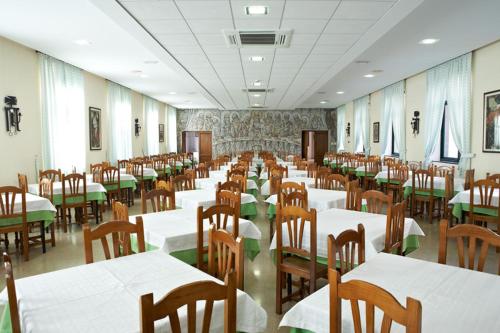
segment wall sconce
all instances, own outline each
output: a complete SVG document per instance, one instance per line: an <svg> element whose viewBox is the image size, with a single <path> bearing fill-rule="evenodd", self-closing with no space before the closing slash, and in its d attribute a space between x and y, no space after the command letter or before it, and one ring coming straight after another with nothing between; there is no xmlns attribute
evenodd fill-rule
<svg viewBox="0 0 500 333"><path fill-rule="evenodd" d="M135 118L135 127L134 125L135 131L135 136L138 137L140 135L141 127L139 123L139 119L137 118Z"/></svg>
<svg viewBox="0 0 500 333"><path fill-rule="evenodd" d="M347 137L350 137L350 122L348 122L346 130L346 133Z"/></svg>
<svg viewBox="0 0 500 333"><path fill-rule="evenodd" d="M418 135L419 133L419 120L420 122L419 115L419 111L414 111L414 117L412 118L411 125L412 130L414 135Z"/></svg>
<svg viewBox="0 0 500 333"><path fill-rule="evenodd" d="M5 96L4 102L7 106L4 107L6 122L6 129L9 135L14 135L21 131L20 128L21 114L20 109L16 107L17 103L17 98L14 96Z"/></svg>

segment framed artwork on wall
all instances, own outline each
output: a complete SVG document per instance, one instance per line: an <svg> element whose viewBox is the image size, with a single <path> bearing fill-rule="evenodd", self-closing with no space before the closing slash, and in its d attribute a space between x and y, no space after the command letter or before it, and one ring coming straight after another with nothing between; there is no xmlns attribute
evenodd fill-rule
<svg viewBox="0 0 500 333"><path fill-rule="evenodd" d="M102 143L101 120L101 109L92 107L89 107L89 130L90 150L102 150Z"/></svg>
<svg viewBox="0 0 500 333"><path fill-rule="evenodd" d="M159 124L159 142L164 142L165 138L164 137L164 124Z"/></svg>
<svg viewBox="0 0 500 333"><path fill-rule="evenodd" d="M484 93L483 120L483 152L489 152L500 153L500 90L493 91Z"/></svg>
<svg viewBox="0 0 500 333"><path fill-rule="evenodd" d="M375 143L379 143L379 142L380 136L379 138L380 132L380 122L374 122L373 125L373 142Z"/></svg>

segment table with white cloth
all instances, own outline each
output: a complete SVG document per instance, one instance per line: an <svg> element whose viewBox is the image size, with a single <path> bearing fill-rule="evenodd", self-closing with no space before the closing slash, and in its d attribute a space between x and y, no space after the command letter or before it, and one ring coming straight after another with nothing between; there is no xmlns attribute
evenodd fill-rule
<svg viewBox="0 0 500 333"><path fill-rule="evenodd" d="M445 177L433 177L434 187L433 193L435 197L441 197L441 198L445 196L445 192L446 184ZM454 177L454 192L457 193L464 191L464 187L465 181L463 178L458 178ZM406 198L410 196L412 192L412 177L403 184L404 190L404 197ZM417 194L422 195L429 195L429 192L422 192L416 191ZM414 180L417 182L417 179ZM430 183L430 177L429 180Z"/></svg>
<svg viewBox="0 0 500 333"><path fill-rule="evenodd" d="M303 183L305 184L306 188L310 188L315 187L315 178L309 177L291 177L287 178L282 178L282 183L288 182ZM270 194L270 185L269 180L266 180L262 185L260 189L260 191L261 195L265 196L269 196Z"/></svg>
<svg viewBox="0 0 500 333"><path fill-rule="evenodd" d="M160 250L136 254L74 267L19 279L15 281L21 327L22 332L49 332L53 333L84 332L140 332L140 297L145 294L152 293L156 302L171 291L180 286L197 281L215 281L222 284L219 280L193 267L182 262ZM263 308L244 292L237 289L237 311L236 330L243 332L263 332L267 325L267 315ZM223 332L224 318L224 301L214 302L211 326L213 332ZM10 323L7 289L0 294L0 302L6 305L2 323L2 332L9 331ZM167 319L155 321L155 331L170 332L170 325ZM178 311L182 331L187 331L187 313L185 307ZM205 303L200 301L197 307L197 320L203 318Z"/></svg>
<svg viewBox="0 0 500 333"><path fill-rule="evenodd" d="M379 253L374 257L341 277L341 281L360 280L374 284L388 291L405 307L407 296L422 302L422 332L451 332L455 333L484 332L500 332L500 317L497 312L500 307L500 279L497 275L479 272L452 266L400 256L383 253ZM329 286L327 285L301 301L291 308L284 316L280 323L280 327L284 326L295 328L290 331L296 333L329 333ZM342 332L354 332L351 307L349 300L342 300ZM365 319L365 302L360 302L360 316L364 327ZM381 311L375 311L375 327L380 327L382 316ZM405 329L393 321L391 332L405 332Z"/></svg>
<svg viewBox="0 0 500 333"><path fill-rule="evenodd" d="M98 183L90 182L86 182L87 201L92 201L103 202L106 198L106 190L102 184ZM53 204L57 206L62 204L62 182L53 182ZM33 194L38 195L39 189L39 184L28 184L28 192ZM82 200L78 198L71 198L70 203L74 203ZM83 193L83 182L81 182L79 189L79 193ZM66 190L69 194L70 189L68 183L66 186Z"/></svg>
<svg viewBox="0 0 500 333"><path fill-rule="evenodd" d="M120 188L123 189L129 189L135 190L136 188L136 182L137 182L136 178L132 175L124 173L120 173ZM106 184L103 185L106 190L113 190L117 188L116 185L105 185ZM89 174L87 174L87 182L93 182L93 176ZM107 174L104 174L104 175L103 183L108 182L108 178ZM115 180L117 180L117 176L115 176Z"/></svg>
<svg viewBox="0 0 500 333"><path fill-rule="evenodd" d="M375 179L379 185L382 184L388 183L388 171L387 166L383 166L383 167L382 171L378 172L376 176L375 175ZM399 181L393 179L397 178L397 174L396 170L392 170L391 175L391 184L399 184ZM410 180L412 176L412 172L410 169L408 172L409 176Z"/></svg>
<svg viewBox="0 0 500 333"><path fill-rule="evenodd" d="M365 175L365 166L358 166L355 170L355 175L358 177L364 177ZM388 169L387 166L382 166L382 171L380 172L387 172ZM375 176L375 178L378 174L368 172L368 176Z"/></svg>
<svg viewBox="0 0 500 333"><path fill-rule="evenodd" d="M210 178L195 178L195 187L198 189L206 189L211 190L216 188L219 182L222 183L226 182L227 180L226 176L219 175L219 176L214 175L210 172ZM256 182L252 179L247 179L247 188L246 193L253 194L251 195L257 196L258 192L258 187Z"/></svg>
<svg viewBox="0 0 500 333"><path fill-rule="evenodd" d="M46 227L50 225L53 221L57 211L53 204L47 199L27 192L25 197L26 201L27 223L33 222L44 221L44 226ZM21 218L2 218L0 221L0 226L7 226L14 225L23 223ZM14 213L17 214L22 212L22 196L18 193L15 198L14 205Z"/></svg>
<svg viewBox="0 0 500 333"><path fill-rule="evenodd" d="M345 207L346 195L345 191L328 190L322 189L310 188L307 190L308 198L308 209L314 208L319 212L333 208L337 208L344 209ZM267 211L269 219L271 219L275 216L276 212L277 195L275 194L268 197L265 202L269 204L268 211Z"/></svg>
<svg viewBox="0 0 500 333"><path fill-rule="evenodd" d="M458 218L462 218L463 211L470 211L470 190L463 190L456 194L449 202L449 204L453 204L452 214ZM494 216L498 216L498 209L490 209L486 208L474 207L474 212L487 215ZM493 191L492 200L491 204L497 208L499 204L499 190ZM474 190L474 204L480 204L481 202L480 192L479 188L475 187Z"/></svg>
<svg viewBox="0 0 500 333"><path fill-rule="evenodd" d="M225 171L225 172L231 169L231 165L233 165L237 163L238 162L228 162L227 165L224 165L220 166L220 171ZM254 165L250 165L249 167L249 171L256 173L258 171L256 166Z"/></svg>
<svg viewBox="0 0 500 333"><path fill-rule="evenodd" d="M135 223L137 216L141 216L143 220L146 246L146 250L155 250L161 248L166 252L179 259L189 264L196 264L197 230L197 209L177 209L166 211L146 214L129 217L130 222ZM256 257L260 250L259 240L261 239L261 232L252 221L241 218L239 220L239 236L244 237L244 251L246 256L252 260ZM208 237L209 223L208 219L204 221L204 244L208 245ZM228 217L228 231L232 231L232 218ZM136 240L132 236L132 248L136 249Z"/></svg>
<svg viewBox="0 0 500 333"><path fill-rule="evenodd" d="M303 178L307 177L308 172L305 170L289 169L288 172L288 178L303 177ZM260 175L259 179L262 180L267 180L269 179L268 172L262 172Z"/></svg>
<svg viewBox="0 0 500 333"><path fill-rule="evenodd" d="M213 171L209 171L209 178L227 179L227 172L229 171L219 170L215 170ZM247 174L247 179L254 180L255 182L258 178L258 176L256 172L252 171L248 171Z"/></svg>
<svg viewBox="0 0 500 333"><path fill-rule="evenodd" d="M333 208L317 213L317 256L318 262L327 263L328 247L327 239L329 234L333 234L336 238L342 232L350 229L357 230L357 224L362 224L365 229L365 257L369 259L384 249L385 243L387 216L382 214L377 214L341 209ZM405 217L403 252L410 253L419 247L419 243L418 236L425 236L422 230L414 219ZM305 250L310 251L310 233L309 224L306 224L303 233L303 246ZM288 245L288 232L286 228L286 224L282 224L284 246ZM276 234L275 232L270 248L272 253L276 250Z"/></svg>
<svg viewBox="0 0 500 333"><path fill-rule="evenodd" d="M157 179L158 177L158 173L152 168L143 167L143 180L149 180L153 181ZM125 168L121 168L120 170L120 174L124 174L126 173L126 169Z"/></svg>
<svg viewBox="0 0 500 333"><path fill-rule="evenodd" d="M209 190L197 189L198 190L179 191L175 193L176 205L177 207L196 210L200 206L205 209L216 204L216 191L213 189ZM251 194L245 193L241 193L241 198L240 217L247 217L253 219L257 214L256 198Z"/></svg>

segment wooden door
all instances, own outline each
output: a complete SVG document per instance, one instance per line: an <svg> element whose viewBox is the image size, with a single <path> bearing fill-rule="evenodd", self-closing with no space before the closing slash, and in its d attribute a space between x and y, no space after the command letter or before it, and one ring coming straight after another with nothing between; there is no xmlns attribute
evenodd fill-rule
<svg viewBox="0 0 500 333"><path fill-rule="evenodd" d="M198 162L206 162L212 160L212 132L208 131L201 131L203 132L199 132L199 157L200 161Z"/></svg>
<svg viewBox="0 0 500 333"><path fill-rule="evenodd" d="M309 144L309 131L302 131L302 158L306 158L307 160L307 155Z"/></svg>
<svg viewBox="0 0 500 333"><path fill-rule="evenodd" d="M328 151L328 137L329 139L328 131L315 131L314 134L314 159L317 165L322 165L323 163L324 154Z"/></svg>

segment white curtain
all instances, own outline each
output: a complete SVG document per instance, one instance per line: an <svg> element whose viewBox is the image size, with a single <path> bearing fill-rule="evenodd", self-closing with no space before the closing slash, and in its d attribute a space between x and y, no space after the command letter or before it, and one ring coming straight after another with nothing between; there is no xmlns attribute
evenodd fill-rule
<svg viewBox="0 0 500 333"><path fill-rule="evenodd" d="M354 120L355 142L355 152L363 152L363 147L366 154L370 154L369 119L368 109L369 99L369 95L354 100Z"/></svg>
<svg viewBox="0 0 500 333"><path fill-rule="evenodd" d="M384 104L381 125L381 138L382 148L381 146L382 155L388 155L392 154L389 136L394 131L394 143L395 150L399 152L400 159L405 160L406 147L405 132L405 121L404 98L404 81L400 81L390 86L389 86L384 89Z"/></svg>
<svg viewBox="0 0 500 333"><path fill-rule="evenodd" d="M124 87L109 81L108 90L108 114L109 132L110 136L108 140L109 160L113 163L121 159L128 159L132 157L132 130L133 124L132 120L131 97L131 93L130 89Z"/></svg>
<svg viewBox="0 0 500 333"><path fill-rule="evenodd" d="M445 102L447 101L449 113L451 132L458 149L462 156L459 164L459 168L462 172L466 165L470 155L470 147L471 107L471 52L462 56L435 67L427 71L427 91L426 112L424 116L426 141L425 150L425 166L431 162L435 150L439 145L439 137L441 128Z"/></svg>
<svg viewBox="0 0 500 333"><path fill-rule="evenodd" d="M176 115L176 111L175 107L167 106L167 135L168 139L167 141L168 147L168 151L171 152L177 152L177 132Z"/></svg>
<svg viewBox="0 0 500 333"><path fill-rule="evenodd" d="M337 152L344 150L345 150L345 121L346 107L347 106L343 105L337 108Z"/></svg>
<svg viewBox="0 0 500 333"><path fill-rule="evenodd" d="M147 150L146 155L155 155L159 154L159 119L160 103L152 98L145 96L144 99L144 106L146 122L146 129L147 133L146 137L147 145L146 143Z"/></svg>
<svg viewBox="0 0 500 333"><path fill-rule="evenodd" d="M39 54L39 58L41 81L42 125L43 140L42 149L43 160L45 169L54 168L60 168L63 172L68 173L75 169L79 172L84 172L86 163L85 118L83 75L80 69L58 60L44 54Z"/></svg>

